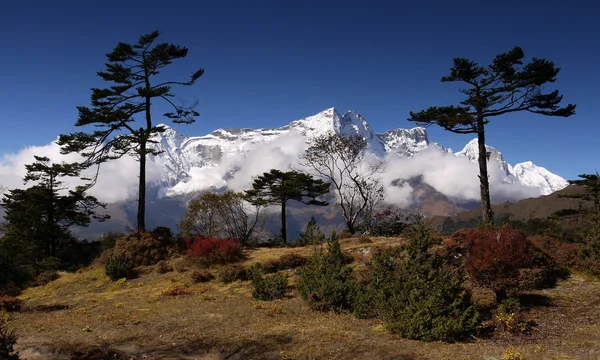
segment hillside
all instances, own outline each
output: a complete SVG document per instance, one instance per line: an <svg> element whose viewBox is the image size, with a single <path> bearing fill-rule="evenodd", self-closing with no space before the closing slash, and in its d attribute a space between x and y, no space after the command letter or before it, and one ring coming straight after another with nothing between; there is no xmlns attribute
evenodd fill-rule
<svg viewBox="0 0 600 360"><path fill-rule="evenodd" d="M536 219L545 218L560 210L569 209L578 207L579 201L575 199L561 198L560 195L572 194L581 192L583 188L576 186L568 186L568 187L548 195L542 196L535 198L527 198L514 203L508 202L493 205L492 207L495 217L510 220L526 221L532 219ZM434 231L445 232L445 224L462 222L476 224L481 214L481 209L478 208L462 212L449 216L434 216L428 219L428 222Z"/></svg>
<svg viewBox="0 0 600 360"><path fill-rule="evenodd" d="M250 282L241 280L226 285L216 280L196 285L190 279L191 268L179 268L176 258L171 264L180 269L162 274L152 271L133 280L112 282L105 276L102 268L92 268L75 273L61 273L61 278L45 286L27 289L20 297L25 300L25 311L15 314L13 323L19 336L18 348L24 360L65 359L76 350L95 348L114 349L126 354L128 359L409 359L500 359L508 346L515 346L528 360L565 359L596 359L600 354L599 308L595 306L600 300L600 283L576 275L554 289L536 292L548 298L551 306L534 310L537 324L534 333L526 337L511 337L493 340L474 339L466 343L426 343L401 339L386 332L377 320L359 320L352 316L310 311L294 288L296 280L293 270L289 270L291 288L286 299L270 302L252 300ZM396 246L404 240L398 238L373 238L372 243L362 244L356 239L342 240L342 248L355 257L354 268L362 266L373 247ZM308 255L312 253L312 246L297 249L283 248L249 250L244 265L279 258L282 254L292 252ZM188 293L177 297L163 295L174 288L183 288Z"/></svg>

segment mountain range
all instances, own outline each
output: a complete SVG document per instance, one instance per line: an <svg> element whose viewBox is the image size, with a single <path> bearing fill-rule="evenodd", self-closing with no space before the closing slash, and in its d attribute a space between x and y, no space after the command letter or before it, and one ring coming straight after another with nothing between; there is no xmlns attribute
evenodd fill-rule
<svg viewBox="0 0 600 360"><path fill-rule="evenodd" d="M456 152L430 140L425 128L396 129L377 134L364 117L353 110L340 114L335 108L329 108L315 115L293 121L282 127L270 129L219 129L202 136L186 136L164 124L165 131L153 137L154 146L162 153L151 157L148 190L147 222L149 226L169 226L174 228L185 210L185 202L200 191L229 189L241 191L250 187L253 177L274 168L284 169L297 164L298 158L308 146L312 138L332 132L343 136L358 135L367 140L369 156L388 164L384 173L387 200L404 208L416 210L431 216L440 215L447 216L478 207L479 193L476 162L478 157L477 139L468 142L462 150ZM491 179L495 179L491 190L505 189L492 195L492 202L517 201L523 198L547 195L566 187L569 182L542 167L529 162L509 165L495 148L488 146ZM110 212L116 215L110 221L92 226L90 230L96 234L110 230L122 230L124 225L134 223L136 203L131 201L109 206ZM312 213L291 206L288 227L290 238L300 231ZM322 225L331 225L337 217L335 208L310 210L323 218ZM279 225L275 218L270 226L275 233ZM465 169L472 173L468 176Z"/></svg>
<svg viewBox="0 0 600 360"><path fill-rule="evenodd" d="M153 139L156 143L156 148L163 152L153 159L161 175L154 185L161 188L160 193L164 195L179 195L198 191L215 184L192 182L193 172L202 169L214 169L224 164L224 159L244 159L249 154L269 145L287 135L294 133L304 138L307 143L311 138L331 132L343 136L358 135L367 140L368 152L382 159L388 157L410 158L430 148L435 148L459 157L465 157L474 162L478 159L477 138L471 140L462 150L455 153L451 150L429 140L426 129L420 127L389 130L383 133L375 133L365 118L356 112L349 111L342 115L333 107L312 116L294 121L280 128L268 129L219 129L203 136L188 137L165 125L166 131ZM490 165L500 168L505 177L503 183L519 183L539 190L539 195L547 195L569 185L566 180L531 162L525 162L514 165L507 164L500 152L493 147L487 146L490 157ZM230 175L236 171L235 165L223 175ZM222 185L226 186L228 181L222 181Z"/></svg>

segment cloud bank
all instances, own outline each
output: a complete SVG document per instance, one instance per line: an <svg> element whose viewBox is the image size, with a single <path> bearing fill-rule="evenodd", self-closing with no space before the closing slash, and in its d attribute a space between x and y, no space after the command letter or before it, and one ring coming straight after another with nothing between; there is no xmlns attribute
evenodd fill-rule
<svg viewBox="0 0 600 360"><path fill-rule="evenodd" d="M407 182L398 186L398 179L407 180L421 175L424 182L449 198L461 201L479 200L479 184L477 163L432 147L409 158L400 158L392 155L384 159L386 170L380 175L386 191L385 202L405 207L415 203L414 190ZM293 130L272 140L251 144L244 143L237 144L244 147L244 157L237 154L225 154L217 166L189 169L190 180L184 183L180 183L168 190L165 194L177 194L224 187L237 191L241 191L249 188L254 177L275 168L284 170L299 166L299 157L308 146L304 137ZM138 183L138 164L133 157L124 157L118 160L107 162L101 166L98 182L89 192L100 200L109 203L136 199ZM26 172L24 165L34 162L34 155L47 156L54 162L68 162L80 160L77 155L60 155L59 146L54 142L48 145L28 147L16 153L0 156L0 184L6 188L25 188L22 179ZM539 189L526 186L518 182L510 184L506 182L506 175L493 161L489 167L492 200L517 200L541 195ZM160 168L152 161L148 161L147 178L149 182L161 179ZM76 179L65 179L66 184L74 186L81 182Z"/></svg>
<svg viewBox="0 0 600 360"><path fill-rule="evenodd" d="M101 165L98 181L94 187L90 189L88 193L97 197L100 201L111 203L133 199L137 198L139 163L128 155L117 160L111 161ZM16 153L0 155L0 186L6 189L25 188L33 184L23 184L23 178L26 173L25 165L35 162L34 155L47 157L54 163L79 161L83 158L76 154L60 155L60 148L55 142L46 145L27 147ZM149 162L147 168L147 179L151 181L159 179L160 170L153 162ZM82 184L82 181L76 178L64 178L62 180L66 186L73 188L77 185ZM90 168L83 175L95 175L96 168Z"/></svg>

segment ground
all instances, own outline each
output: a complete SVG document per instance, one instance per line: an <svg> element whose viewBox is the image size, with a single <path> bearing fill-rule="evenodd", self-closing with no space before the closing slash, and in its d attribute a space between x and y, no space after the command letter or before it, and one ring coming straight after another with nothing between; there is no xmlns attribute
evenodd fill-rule
<svg viewBox="0 0 600 360"><path fill-rule="evenodd" d="M44 286L27 289L20 297L26 302L24 311L13 314L10 324L18 331L18 349L23 359L67 359L70 351L88 346L105 346L121 351L137 359L450 359L468 359L499 360L511 345L527 359L600 359L600 281L576 273L553 289L536 292L537 297L547 299L548 303L532 310L529 315L538 323L529 336L506 335L492 339L474 339L465 343L424 342L404 340L388 333L377 320L359 320L351 315L338 315L310 311L295 289L293 271L289 271L292 286L285 299L271 302L256 301L251 298L251 283L246 281L224 284L216 280L202 284L193 284L189 270L169 272L165 274L149 273L132 280L111 282L100 267L94 267L75 273L61 273L61 278ZM374 238L372 243L362 243L357 239L344 240L341 247L360 259L355 262L359 267L361 254L367 254L370 246L396 246L401 239ZM311 247L249 250L245 265L277 258L287 251L310 255ZM174 287L184 287L189 294L176 297L164 296L164 292Z"/></svg>

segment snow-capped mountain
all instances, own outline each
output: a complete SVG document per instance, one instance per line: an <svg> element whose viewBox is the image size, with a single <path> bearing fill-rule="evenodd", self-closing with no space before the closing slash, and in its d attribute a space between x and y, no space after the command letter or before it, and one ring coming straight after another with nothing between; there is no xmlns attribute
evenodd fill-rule
<svg viewBox="0 0 600 360"><path fill-rule="evenodd" d="M427 149L436 148L452 154L451 150L429 140L426 130L421 127L390 130L380 134L375 133L365 118L356 112L349 111L342 115L333 107L313 116L294 121L282 127L273 129L218 129L204 136L188 137L182 135L173 129L165 125L166 131L153 139L157 142L156 148L164 152L154 158L154 163L160 168L161 178L155 185L162 188L162 194L182 194L199 190L202 184L190 182L193 171L215 169L211 175L224 177L237 171L234 164L227 174L215 170L225 161L233 159L243 159L251 152L273 143L284 136L304 136L304 144L308 143L311 138L331 132L341 135L359 135L367 140L369 151L380 158L395 156L403 158L410 158ZM540 194L545 195L561 189L568 185L567 181L543 168L527 162L512 166L506 163L501 153L494 148L487 146L490 156L490 166L498 166L506 176L505 183L519 182L523 185L539 189ZM473 139L461 150L453 155L460 157L465 157L472 161L478 161L477 139Z"/></svg>

